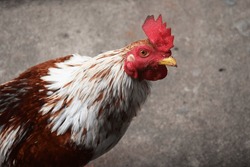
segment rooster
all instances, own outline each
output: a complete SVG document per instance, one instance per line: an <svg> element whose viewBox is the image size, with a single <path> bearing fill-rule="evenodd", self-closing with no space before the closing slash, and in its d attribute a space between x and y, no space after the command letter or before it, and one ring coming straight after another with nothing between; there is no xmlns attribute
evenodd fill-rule
<svg viewBox="0 0 250 167"><path fill-rule="evenodd" d="M77 167L86 165L88 162L100 156L108 151L115 146L124 134L130 124L131 120L136 116L140 107L145 101L150 92L150 81L154 81L162 79L166 77L168 72L166 66L177 66L176 61L171 55L171 50L174 38L171 34L171 29L166 27L166 23L162 22L161 14L156 20L153 15L147 17L142 27L148 39L136 41L123 48L106 52L93 57L81 56L77 54L70 55L45 62L32 67L27 70L14 79L10 81L0 85L0 166L7 167L18 166L22 167L37 166L56 167L71 166Z"/></svg>

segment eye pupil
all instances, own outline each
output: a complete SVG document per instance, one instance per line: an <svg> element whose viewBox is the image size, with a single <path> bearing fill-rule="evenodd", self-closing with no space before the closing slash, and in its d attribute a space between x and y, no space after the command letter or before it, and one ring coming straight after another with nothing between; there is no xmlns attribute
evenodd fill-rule
<svg viewBox="0 0 250 167"><path fill-rule="evenodd" d="M144 50L142 50L140 51L142 56L147 56L148 54L148 52Z"/></svg>

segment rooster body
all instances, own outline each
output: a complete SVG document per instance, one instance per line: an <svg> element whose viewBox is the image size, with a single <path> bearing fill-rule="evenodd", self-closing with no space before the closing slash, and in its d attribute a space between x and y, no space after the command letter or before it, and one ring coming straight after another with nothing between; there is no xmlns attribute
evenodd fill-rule
<svg viewBox="0 0 250 167"><path fill-rule="evenodd" d="M132 119L145 101L150 91L150 80L156 80L164 78L167 74L165 65L176 65L172 58L168 61L171 54L168 47L166 51L159 51L153 47L153 42L149 40L142 40L133 43L126 47L116 50L103 53L93 58L76 54L48 61L30 68L15 79L9 82L0 85L0 166L82 166L86 164L90 161L100 156L112 148L121 139L128 127ZM162 55L154 61L144 55L154 52ZM138 51L140 56L136 56Z"/></svg>

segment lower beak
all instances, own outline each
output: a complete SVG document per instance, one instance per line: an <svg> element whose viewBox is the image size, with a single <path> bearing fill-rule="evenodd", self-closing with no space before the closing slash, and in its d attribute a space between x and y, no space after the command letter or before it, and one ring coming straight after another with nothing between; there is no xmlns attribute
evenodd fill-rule
<svg viewBox="0 0 250 167"><path fill-rule="evenodd" d="M159 65L161 65L172 66L177 67L177 63L175 59L171 56L167 58L165 58L159 61Z"/></svg>

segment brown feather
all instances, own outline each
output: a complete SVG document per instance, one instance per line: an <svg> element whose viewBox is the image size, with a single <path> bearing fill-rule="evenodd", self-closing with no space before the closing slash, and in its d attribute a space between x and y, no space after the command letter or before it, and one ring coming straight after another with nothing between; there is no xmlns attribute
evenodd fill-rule
<svg viewBox="0 0 250 167"><path fill-rule="evenodd" d="M46 102L46 91L38 91L41 90L46 90L44 81L40 79L43 76L47 75L49 68L54 67L56 63L62 62L68 60L72 55L48 61L30 68L15 79L13 81L0 85L0 126L2 126L1 136L2 135L9 130L14 129L19 126L24 130L23 135L17 136L16 140L17 142L12 146L12 150L9 157L3 165L10 166L63 166L79 166L87 163L92 156L91 154L91 150L86 150L75 148L73 150L70 142L70 132L68 132L63 135L58 136L54 133L51 133L47 126L48 116L44 116L38 112Z"/></svg>

